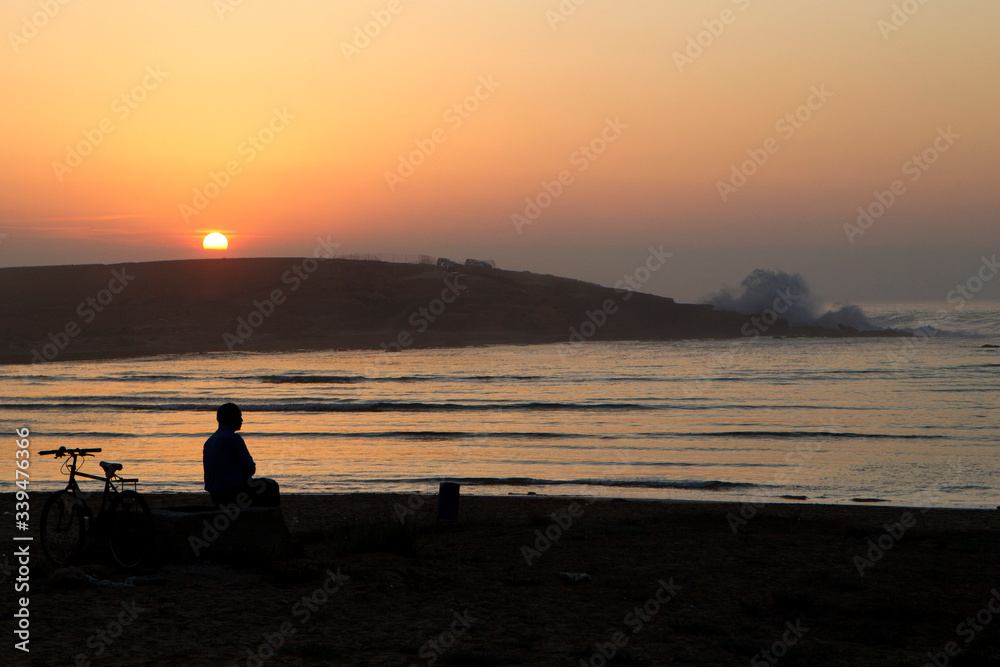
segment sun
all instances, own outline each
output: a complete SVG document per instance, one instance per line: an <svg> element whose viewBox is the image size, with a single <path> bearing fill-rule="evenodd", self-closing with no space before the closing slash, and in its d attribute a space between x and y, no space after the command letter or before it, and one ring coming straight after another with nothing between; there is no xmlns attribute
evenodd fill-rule
<svg viewBox="0 0 1000 667"><path fill-rule="evenodd" d="M223 250L228 248L228 240L223 234L216 232L207 234L203 241L203 248L213 250Z"/></svg>

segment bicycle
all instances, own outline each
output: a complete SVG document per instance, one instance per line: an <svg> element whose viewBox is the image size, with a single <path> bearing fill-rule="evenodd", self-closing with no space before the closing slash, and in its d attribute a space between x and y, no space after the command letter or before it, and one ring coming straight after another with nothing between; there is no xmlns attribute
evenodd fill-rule
<svg viewBox="0 0 1000 667"><path fill-rule="evenodd" d="M135 489L138 478L125 479L116 474L123 468L122 464L102 461L99 464L105 473L104 477L81 472L82 462L77 461L103 451L99 448L86 449L61 447L57 450L40 451L38 455L53 455L58 459L68 455L72 459L63 463L62 470L65 475L68 467L69 480L65 489L53 493L47 500L43 508L41 520L41 540L44 553L52 563L61 568L80 559L86 537L92 526L105 536L111 556L118 565L126 569L135 568L141 563L148 549L152 530L152 517L148 505ZM77 476L105 482L100 511L96 522L76 480ZM133 484L133 490L123 490L124 484Z"/></svg>

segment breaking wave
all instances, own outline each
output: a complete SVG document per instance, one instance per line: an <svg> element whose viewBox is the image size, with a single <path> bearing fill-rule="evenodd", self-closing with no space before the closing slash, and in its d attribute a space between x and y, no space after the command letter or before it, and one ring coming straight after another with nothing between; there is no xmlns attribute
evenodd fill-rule
<svg viewBox="0 0 1000 667"><path fill-rule="evenodd" d="M774 309L783 311L778 314L792 326L820 326L827 329L837 329L843 325L862 331L877 330L881 328L872 323L858 306L844 305L821 314L819 303L802 275L757 268L742 280L739 288L725 287L719 291L704 298L703 302L713 305L716 309L752 316Z"/></svg>

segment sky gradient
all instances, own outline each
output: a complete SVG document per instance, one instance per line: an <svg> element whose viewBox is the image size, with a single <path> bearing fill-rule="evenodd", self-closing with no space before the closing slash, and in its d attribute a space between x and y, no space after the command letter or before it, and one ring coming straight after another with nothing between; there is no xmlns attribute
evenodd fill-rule
<svg viewBox="0 0 1000 667"><path fill-rule="evenodd" d="M761 267L802 273L820 296L830 300L941 299L998 250L1000 139L1000 45L995 38L1000 5L969 0L948 3L853 0L683 0L671 2L589 0L563 16L558 0L348 1L185 0L6 1L0 10L5 45L0 50L0 132L0 266L132 261L219 256L200 248L205 233L223 231L231 242L225 256L305 256L327 236L347 252L392 252L495 259L504 268L553 273L611 284L644 262L651 246L673 252L672 264L652 277L645 291L692 301ZM982 298L1000 298L1000 280L984 289ZM876 214L857 227L860 208Z"/></svg>

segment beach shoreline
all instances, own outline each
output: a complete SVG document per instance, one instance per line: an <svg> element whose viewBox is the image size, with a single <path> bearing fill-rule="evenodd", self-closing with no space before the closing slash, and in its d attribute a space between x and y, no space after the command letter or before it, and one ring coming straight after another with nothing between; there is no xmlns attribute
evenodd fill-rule
<svg viewBox="0 0 1000 667"><path fill-rule="evenodd" d="M285 494L281 508L296 548L289 558L265 564L172 563L141 574L134 589L90 585L45 564L36 539L32 561L33 660L38 664L73 664L78 655L105 664L256 665L252 653L269 640L282 645L260 664L277 665L492 665L598 664L592 657L613 652L619 664L654 665L670 663L744 665L782 652L781 665L922 665L953 641L970 660L1000 659L1000 624L984 626L967 645L956 632L956 624L985 608L1000 577L995 552L1000 543L1000 511L906 508L889 506L600 499L545 496L461 496L458 521L437 521L433 494ZM99 657L87 641L130 603L144 610ZM152 508L207 503L208 494L146 494ZM94 565L81 568L97 579L123 582L125 575ZM33 526L37 527L44 495L31 500ZM295 605L325 587L331 591L316 596L315 610ZM12 519L0 528L5 544L12 544ZM13 494L2 495L5 514L13 510Z"/></svg>

